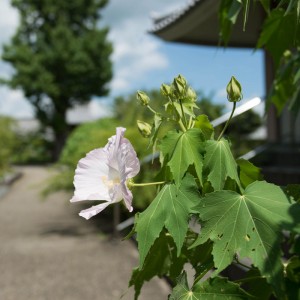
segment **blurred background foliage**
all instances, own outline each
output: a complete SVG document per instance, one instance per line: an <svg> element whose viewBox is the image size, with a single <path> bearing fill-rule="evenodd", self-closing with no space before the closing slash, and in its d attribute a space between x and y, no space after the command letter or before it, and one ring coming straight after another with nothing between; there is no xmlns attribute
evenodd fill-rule
<svg viewBox="0 0 300 300"><path fill-rule="evenodd" d="M14 120L11 118L3 116L0 116L0 138L1 142L0 153L0 181L5 172L7 172L10 168L10 164L12 161L12 156L16 148L17 142L17 136L15 132L14 128L16 124Z"/></svg>

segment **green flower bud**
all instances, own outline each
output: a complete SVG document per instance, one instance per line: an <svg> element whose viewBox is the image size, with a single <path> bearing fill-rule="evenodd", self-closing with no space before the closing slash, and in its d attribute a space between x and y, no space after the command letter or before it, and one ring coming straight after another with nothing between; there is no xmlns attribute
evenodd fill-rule
<svg viewBox="0 0 300 300"><path fill-rule="evenodd" d="M187 87L187 82L185 78L181 75L179 75L175 78L174 78L173 82L173 86L176 94L181 95L183 95L185 93L186 85Z"/></svg>
<svg viewBox="0 0 300 300"><path fill-rule="evenodd" d="M143 137L149 137L151 135L152 127L151 125L145 122L138 120L137 121L137 125L139 130Z"/></svg>
<svg viewBox="0 0 300 300"><path fill-rule="evenodd" d="M242 89L240 84L233 75L231 78L231 79L226 88L227 94L227 99L231 102L237 102L241 100L243 96L242 93Z"/></svg>
<svg viewBox="0 0 300 300"><path fill-rule="evenodd" d="M190 101L195 102L197 99L197 95L195 91L190 87L189 87L187 91L187 97Z"/></svg>
<svg viewBox="0 0 300 300"><path fill-rule="evenodd" d="M163 96L167 96L167 97L171 95L171 88L170 86L166 84L162 84L160 90L160 91Z"/></svg>
<svg viewBox="0 0 300 300"><path fill-rule="evenodd" d="M139 101L141 105L147 106L149 104L150 100L150 99L145 92L139 91L137 92L137 96L136 96L138 101Z"/></svg>

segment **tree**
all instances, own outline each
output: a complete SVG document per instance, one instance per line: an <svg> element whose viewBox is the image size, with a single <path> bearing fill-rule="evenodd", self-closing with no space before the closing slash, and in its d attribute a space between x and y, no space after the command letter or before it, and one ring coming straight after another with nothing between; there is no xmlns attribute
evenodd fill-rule
<svg viewBox="0 0 300 300"><path fill-rule="evenodd" d="M112 68L110 58L112 51L112 46L107 40L108 28L98 29L97 24L100 16L98 11L106 5L107 0L78 0L66 1L44 0L13 0L12 5L20 11L20 24L9 44L3 46L3 60L9 63L14 67L15 71L11 78L4 82L11 87L22 89L26 97L34 107L36 116L44 127L52 128L55 138L55 143L53 154L54 158L57 158L65 142L69 129L66 119L66 110L74 105L88 102L92 96L102 96L108 93L107 84L112 77Z"/></svg>

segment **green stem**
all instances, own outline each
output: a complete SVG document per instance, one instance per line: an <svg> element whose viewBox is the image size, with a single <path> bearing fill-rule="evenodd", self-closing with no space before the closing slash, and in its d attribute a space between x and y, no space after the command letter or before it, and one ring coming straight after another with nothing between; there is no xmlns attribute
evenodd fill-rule
<svg viewBox="0 0 300 300"><path fill-rule="evenodd" d="M251 267L244 264L238 260L236 258L236 263L243 267L247 269L251 269Z"/></svg>
<svg viewBox="0 0 300 300"><path fill-rule="evenodd" d="M181 128L183 132L186 132L187 130L183 123L181 119L179 119L178 123Z"/></svg>
<svg viewBox="0 0 300 300"><path fill-rule="evenodd" d="M252 277L244 278L232 281L235 283L242 283L254 280L260 279L264 279L267 277L261 276L254 276Z"/></svg>
<svg viewBox="0 0 300 300"><path fill-rule="evenodd" d="M224 127L222 131L217 140L218 141L220 140L228 126L230 121L231 120L233 115L236 108L236 102L233 102L233 108L231 114Z"/></svg>
<svg viewBox="0 0 300 300"><path fill-rule="evenodd" d="M143 183L132 183L131 185L134 187L148 186L155 185L160 185L166 183L165 181L161 181L163 182L159 182Z"/></svg>
<svg viewBox="0 0 300 300"><path fill-rule="evenodd" d="M157 113L148 103L147 107L152 113L157 114Z"/></svg>
<svg viewBox="0 0 300 300"><path fill-rule="evenodd" d="M193 126L193 118L194 117L190 116L188 127L188 129L192 128Z"/></svg>
<svg viewBox="0 0 300 300"><path fill-rule="evenodd" d="M195 279L193 285L194 285L202 279L214 266L214 263L213 262L209 262L209 263L203 265L202 268L203 266L203 270Z"/></svg>

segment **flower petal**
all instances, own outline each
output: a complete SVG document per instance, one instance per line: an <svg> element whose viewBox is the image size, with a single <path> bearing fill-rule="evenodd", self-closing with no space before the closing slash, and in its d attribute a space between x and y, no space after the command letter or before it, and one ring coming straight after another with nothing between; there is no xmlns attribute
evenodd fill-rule
<svg viewBox="0 0 300 300"><path fill-rule="evenodd" d="M132 178L138 174L140 170L140 163L136 153L130 142L125 138L123 138L122 141L118 154L118 158L120 175L121 179L125 179Z"/></svg>
<svg viewBox="0 0 300 300"><path fill-rule="evenodd" d="M83 210L79 213L79 215L87 220L104 210L107 206L111 204L111 202L106 202L95 206L93 206L87 209Z"/></svg>
<svg viewBox="0 0 300 300"><path fill-rule="evenodd" d="M121 183L122 194L124 201L124 202L126 206L130 213L131 212L133 211L132 203L132 200L133 196L131 191L128 188L126 184L126 181L125 181Z"/></svg>
<svg viewBox="0 0 300 300"><path fill-rule="evenodd" d="M118 168L117 159L117 152L118 154L120 144L126 130L125 128L121 127L117 127L116 130L116 135L115 135L110 138L109 138L108 142L104 148L108 153L108 163L112 168L116 169Z"/></svg>
<svg viewBox="0 0 300 300"><path fill-rule="evenodd" d="M80 160L78 164L75 172L74 181L75 190L73 198L72 197L71 202L74 202L86 200L111 200L109 194L109 188L105 181L108 175L108 170L109 168L107 164L108 158L107 152L102 148L96 149L88 153L85 157Z"/></svg>

